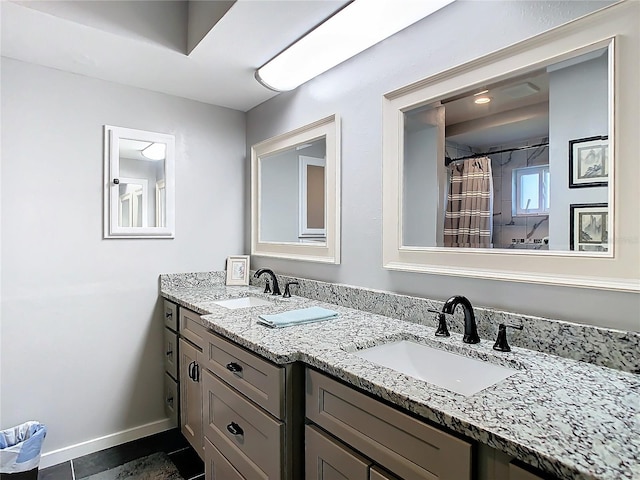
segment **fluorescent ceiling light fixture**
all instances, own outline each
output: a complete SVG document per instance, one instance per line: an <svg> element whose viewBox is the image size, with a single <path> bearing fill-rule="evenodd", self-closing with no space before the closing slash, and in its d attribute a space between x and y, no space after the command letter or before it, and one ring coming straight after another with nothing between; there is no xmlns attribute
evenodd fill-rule
<svg viewBox="0 0 640 480"><path fill-rule="evenodd" d="M282 52L256 71L256 79L266 87L278 91L292 90L311 79L398 32L449 4L455 0L355 0Z"/></svg>
<svg viewBox="0 0 640 480"><path fill-rule="evenodd" d="M153 143L142 150L141 154L145 157L152 160L161 160L165 159L166 155L166 144L162 143Z"/></svg>

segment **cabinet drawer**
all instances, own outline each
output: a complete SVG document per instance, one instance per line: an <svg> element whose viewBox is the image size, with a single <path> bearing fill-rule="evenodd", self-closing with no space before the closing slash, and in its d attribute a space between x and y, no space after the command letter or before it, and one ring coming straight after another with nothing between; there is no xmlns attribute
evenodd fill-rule
<svg viewBox="0 0 640 480"><path fill-rule="evenodd" d="M285 382L285 369L274 365L249 352L217 335L208 332L206 337L207 345L203 350L205 367L250 399L278 418L284 420L284 402L282 398Z"/></svg>
<svg viewBox="0 0 640 480"><path fill-rule="evenodd" d="M217 449L210 441L205 438L204 440L205 458L205 480L246 480Z"/></svg>
<svg viewBox="0 0 640 480"><path fill-rule="evenodd" d="M368 480L371 462L345 446L327 436L316 427L311 425L305 425L305 480Z"/></svg>
<svg viewBox="0 0 640 480"><path fill-rule="evenodd" d="M472 445L467 442L426 424L315 371L307 369L306 385L306 416L310 419L354 448L402 478L460 480L471 478L471 457Z"/></svg>
<svg viewBox="0 0 640 480"><path fill-rule="evenodd" d="M282 474L283 456L284 424L277 421L237 393L209 372L203 369L204 421L205 436L244 477L254 479L280 479Z"/></svg>
<svg viewBox="0 0 640 480"><path fill-rule="evenodd" d="M203 349L205 342L204 338L207 333L207 329L200 323L200 315L192 311L182 307L179 308L180 332L181 336L189 340L201 349Z"/></svg>
<svg viewBox="0 0 640 480"><path fill-rule="evenodd" d="M163 311L163 317L165 326L173 330L173 331L177 331L178 327L178 318L177 305L165 299L163 302L164 306Z"/></svg>
<svg viewBox="0 0 640 480"><path fill-rule="evenodd" d="M178 392L178 384L169 374L165 373L164 392L164 406L165 414L172 420L172 425L177 426L178 424L178 407L179 403Z"/></svg>
<svg viewBox="0 0 640 480"><path fill-rule="evenodd" d="M174 379L178 380L178 367L177 369L178 361L178 334L165 327L164 332L164 363L165 371L171 375Z"/></svg>

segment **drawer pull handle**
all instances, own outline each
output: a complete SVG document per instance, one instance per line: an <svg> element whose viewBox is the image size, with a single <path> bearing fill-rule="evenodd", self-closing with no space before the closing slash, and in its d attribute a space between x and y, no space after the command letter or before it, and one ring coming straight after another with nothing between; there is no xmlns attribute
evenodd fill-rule
<svg viewBox="0 0 640 480"><path fill-rule="evenodd" d="M233 362L231 362L226 365L226 368L230 371L234 373L237 373L242 372L243 368L242 366L237 363Z"/></svg>
<svg viewBox="0 0 640 480"><path fill-rule="evenodd" d="M170 397L166 399L167 404L171 407L173 407L173 399L174 401L173 397Z"/></svg>
<svg viewBox="0 0 640 480"><path fill-rule="evenodd" d="M242 428L236 423L235 422L231 422L226 428L232 435L237 436L243 436L244 432Z"/></svg>
<svg viewBox="0 0 640 480"><path fill-rule="evenodd" d="M173 316L172 312L166 312L165 315L166 318L172 318L172 314Z"/></svg>
<svg viewBox="0 0 640 480"><path fill-rule="evenodd" d="M199 365L194 361L193 361L189 364L188 369L188 376L195 382L199 382L200 378L200 376Z"/></svg>
<svg viewBox="0 0 640 480"><path fill-rule="evenodd" d="M173 351L172 350L168 350L166 353L167 356L171 356L173 355Z"/></svg>

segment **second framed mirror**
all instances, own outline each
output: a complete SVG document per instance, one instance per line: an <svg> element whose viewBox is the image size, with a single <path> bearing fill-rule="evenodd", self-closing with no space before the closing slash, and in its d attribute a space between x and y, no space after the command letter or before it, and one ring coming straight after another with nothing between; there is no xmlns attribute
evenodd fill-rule
<svg viewBox="0 0 640 480"><path fill-rule="evenodd" d="M251 148L252 161L252 255L279 257L327 263L340 263L340 177L339 120L333 115L255 145Z"/></svg>

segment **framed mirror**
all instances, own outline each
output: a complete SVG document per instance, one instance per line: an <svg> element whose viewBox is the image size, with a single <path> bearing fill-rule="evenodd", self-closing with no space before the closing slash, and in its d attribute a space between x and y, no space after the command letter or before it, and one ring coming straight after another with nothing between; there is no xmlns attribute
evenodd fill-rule
<svg viewBox="0 0 640 480"><path fill-rule="evenodd" d="M252 208L252 255L279 257L327 263L340 263L340 179L339 124L337 117L333 115L282 135L277 136L255 145L251 148Z"/></svg>
<svg viewBox="0 0 640 480"><path fill-rule="evenodd" d="M174 238L174 163L175 141L172 135L104 125L104 164L105 168L104 203L104 238Z"/></svg>
<svg viewBox="0 0 640 480"><path fill-rule="evenodd" d="M627 80L638 72L638 36L631 25L638 17L637 6L621 5L600 11L538 36L385 95L384 101L383 252L385 268L481 278L640 291L640 264L637 211L621 200L634 190L630 178L638 175L638 163L631 152L637 150L637 135L625 134L630 125L638 126L638 112L631 106L638 95Z"/></svg>

